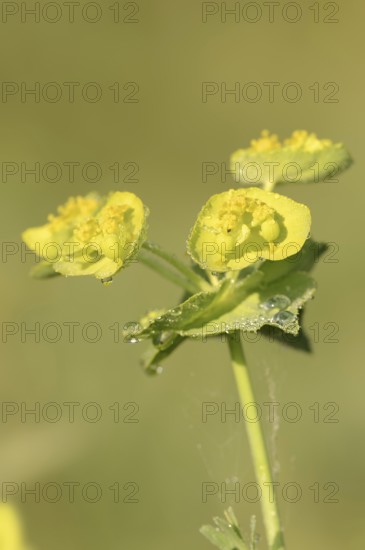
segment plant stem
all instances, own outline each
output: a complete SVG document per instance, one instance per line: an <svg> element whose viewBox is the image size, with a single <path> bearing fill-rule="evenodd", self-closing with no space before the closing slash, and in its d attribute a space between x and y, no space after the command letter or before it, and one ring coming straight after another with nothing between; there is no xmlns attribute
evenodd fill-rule
<svg viewBox="0 0 365 550"><path fill-rule="evenodd" d="M225 279L229 279L232 283L235 283L237 280L240 274L240 271L238 270L234 271L230 271L226 272L225 277Z"/></svg>
<svg viewBox="0 0 365 550"><path fill-rule="evenodd" d="M208 270L206 270L206 273L209 279L212 286L215 287L219 286L219 280L217 276L210 271Z"/></svg>
<svg viewBox="0 0 365 550"><path fill-rule="evenodd" d="M270 469L268 456L260 423L259 421L256 422L247 422L246 426L249 443L257 481L261 490L261 506L268 544L270 550L284 550L284 539L281 527L272 477ZM255 399L243 350L240 340L240 331L229 334L228 340L232 363L233 370L242 407L250 403L255 403Z"/></svg>
<svg viewBox="0 0 365 550"><path fill-rule="evenodd" d="M148 242L143 243L143 248L155 255L166 261L192 282L194 283L198 290L202 290L208 292L212 290L211 285L202 277L195 272L190 267L186 265L175 256L163 250L159 245Z"/></svg>
<svg viewBox="0 0 365 550"><path fill-rule="evenodd" d="M143 264L160 274L161 276L192 294L195 294L199 289L193 284L188 280L182 277L178 274L173 272L169 268L158 262L153 258L148 257L140 253L137 259Z"/></svg>

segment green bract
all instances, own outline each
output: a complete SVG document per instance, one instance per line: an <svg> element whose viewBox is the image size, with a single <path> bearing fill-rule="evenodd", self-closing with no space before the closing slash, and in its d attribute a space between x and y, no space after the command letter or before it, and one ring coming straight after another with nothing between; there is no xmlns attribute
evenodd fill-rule
<svg viewBox="0 0 365 550"><path fill-rule="evenodd" d="M304 333L299 333L300 315L305 304L314 297L316 285L309 273L326 250L326 245L308 239L298 253L284 260L275 262L267 260L248 272L242 272L242 276L233 281L228 277L223 279L219 286L213 288L208 292L200 292L191 296L185 295L180 303L171 309L152 311L141 319L139 323L131 323L124 332L125 341L134 342L147 339L151 342L148 349L141 362L148 373L154 374L159 371L160 364L188 338L204 339L233 332L237 330L245 332L255 332L267 329L271 339L280 332L290 336L280 342L292 345L298 349L311 350Z"/></svg>
<svg viewBox="0 0 365 550"><path fill-rule="evenodd" d="M251 141L250 148L236 150L230 158L231 168L235 174L235 180L239 183L251 185L262 185L266 190L271 190L278 184L294 182L307 183L325 181L336 181L336 176L352 164L352 159L342 143L334 143L328 139L319 140L315 134L310 134L305 131L295 131L290 138L286 139L283 143L279 142L277 135L270 135L268 131L263 131L259 139Z"/></svg>
<svg viewBox="0 0 365 550"><path fill-rule="evenodd" d="M256 188L231 190L211 197L202 209L192 230L188 242L188 251L193 259L204 269L208 269L214 272L222 272L240 270L254 263L260 259L268 259L274 261L282 260L296 253L301 249L309 234L311 221L310 211L306 206L281 195Z"/></svg>
<svg viewBox="0 0 365 550"><path fill-rule="evenodd" d="M146 237L146 219L148 212L142 202L135 194L128 192L112 192L105 198L93 193L85 196L70 197L66 203L58 208L58 215L49 215L47 224L26 230L22 236L27 246L31 249L43 260L34 271L34 277L46 277L56 273L68 276L93 275L99 279L108 279L114 275L136 256Z"/></svg>
<svg viewBox="0 0 365 550"><path fill-rule="evenodd" d="M218 289L214 291L195 294L182 303L150 321L148 327L142 321L139 326L135 327L133 337L135 341L151 338L156 348L164 352L174 343L175 334L183 337L204 338L237 330L248 332L256 332L266 325L276 327L290 334L297 335L299 330L298 315L304 304L313 297L316 287L314 280L305 272L292 272L276 281L267 282L263 273L259 270L233 284L228 280Z"/></svg>
<svg viewBox="0 0 365 550"><path fill-rule="evenodd" d="M244 540L236 517L232 508L230 508L224 512L224 518L214 517L213 519L215 526L205 525L199 530L210 542L221 550L248 550L248 546ZM249 548L253 548L251 544Z"/></svg>

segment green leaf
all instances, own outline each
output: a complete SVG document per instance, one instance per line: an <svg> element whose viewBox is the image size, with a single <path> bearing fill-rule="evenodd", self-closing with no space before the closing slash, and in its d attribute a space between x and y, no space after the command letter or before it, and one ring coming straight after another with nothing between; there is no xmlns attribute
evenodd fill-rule
<svg viewBox="0 0 365 550"><path fill-rule="evenodd" d="M309 272L318 262L320 258L328 248L328 244L308 239L301 250L295 254L281 261L277 262L269 260L265 261L260 267L260 271L264 274L266 283L274 281L294 271L304 271ZM294 242L292 246L296 246Z"/></svg>
<svg viewBox="0 0 365 550"><path fill-rule="evenodd" d="M315 282L305 272L313 268L327 248L326 244L308 239L299 253L279 262L265 261L251 266L241 271L237 280L232 283L228 280L223 281L221 287L211 292L203 292L192 295L185 293L182 297L182 303L169 310L156 310L143 317L139 323L140 327L136 334L134 325L132 337L136 339L152 339L149 347L142 357L142 364L148 374L159 372L159 367L166 358L189 337L204 339L209 336L215 336L238 329L246 331L255 331L260 330L263 335L275 341L302 351L311 351L310 342L306 334L299 328L303 304L314 296Z"/></svg>
<svg viewBox="0 0 365 550"><path fill-rule="evenodd" d="M61 275L60 274L54 271L53 264L45 261L40 261L34 265L31 269L30 273L31 277L35 278L36 279L42 279L51 278L57 276Z"/></svg>
<svg viewBox="0 0 365 550"><path fill-rule="evenodd" d="M174 352L176 348L182 344L186 339L185 337L172 333L165 333L163 332L155 336L154 341L155 343L150 344L146 352L142 355L141 363L146 372L153 375L159 373L159 369L162 362Z"/></svg>
<svg viewBox="0 0 365 550"><path fill-rule="evenodd" d="M265 282L264 274L260 270L248 275L245 279L236 281L226 280L218 290L213 292L202 292L194 295L178 306L171 309L154 319L137 334L137 338L147 338L163 332L174 332L183 336L197 337L204 338L218 334L231 332L237 330L255 332L265 325L275 326L291 334L297 334L299 330L298 315L300 309L306 301L312 298L315 291L315 284L312 278L305 273L299 272L290 273L279 280L269 282Z"/></svg>
<svg viewBox="0 0 365 550"><path fill-rule="evenodd" d="M207 538L210 542L221 550L248 550L248 547L243 538L235 515L232 508L229 508L225 513L225 520L218 517L212 518L216 526L207 525L201 526L200 533Z"/></svg>
<svg viewBox="0 0 365 550"><path fill-rule="evenodd" d="M235 297L240 295L240 289L232 293L230 303L235 302L231 310L203 324L199 327L189 327L179 333L190 336L207 336L239 330L249 332L256 332L265 325L276 327L289 334L296 335L299 331L298 315L300 310L307 301L313 297L316 286L314 280L305 273L292 273L278 281L257 288L236 302Z"/></svg>
<svg viewBox="0 0 365 550"><path fill-rule="evenodd" d="M179 335L174 332L162 331L151 335L151 342L148 348L142 356L141 361L142 366L148 374L154 375L160 372L160 365L177 347L183 343L186 338ZM144 331L154 320L158 318L166 312L166 310L152 310L142 317L138 323L133 322L127 324L123 332L124 339L128 342L133 343L140 341L140 336Z"/></svg>
<svg viewBox="0 0 365 550"><path fill-rule="evenodd" d="M298 351L301 351L309 353L312 352L312 348L310 339L306 332L302 329L303 310L300 310L299 317L298 321L301 327L298 335L287 334L276 327L265 325L260 329L260 333L270 341L292 348Z"/></svg>

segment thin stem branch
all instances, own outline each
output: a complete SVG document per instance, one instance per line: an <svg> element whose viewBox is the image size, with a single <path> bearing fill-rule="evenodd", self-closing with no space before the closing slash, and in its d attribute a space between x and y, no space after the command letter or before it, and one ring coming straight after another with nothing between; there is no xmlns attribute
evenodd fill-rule
<svg viewBox="0 0 365 550"><path fill-rule="evenodd" d="M281 527L276 498L269 464L269 460L260 423L258 420L257 422L247 422L246 427L256 478L261 490L261 506L268 544L270 550L285 550L283 533ZM240 339L240 334L238 331L229 335L228 340L234 374L242 407L249 403L254 403L255 399L245 358Z"/></svg>
<svg viewBox="0 0 365 550"><path fill-rule="evenodd" d="M197 290L196 286L186 279L182 277L178 274L173 272L167 267L153 258L148 257L140 253L137 259L143 264L160 274L161 276L192 294L196 294Z"/></svg>
<svg viewBox="0 0 365 550"><path fill-rule="evenodd" d="M230 280L233 283L235 283L239 277L240 273L240 270L235 270L237 271L230 271L226 272L225 278Z"/></svg>
<svg viewBox="0 0 365 550"><path fill-rule="evenodd" d="M212 290L211 285L202 277L195 272L188 266L178 259L176 256L165 251L158 245L148 242L143 243L143 248L153 254L164 260L171 265L192 282L194 283L198 290L202 290L208 292Z"/></svg>
<svg viewBox="0 0 365 550"><path fill-rule="evenodd" d="M209 279L212 286L215 287L219 286L219 280L217 276L218 275L213 274L211 271L207 270L206 269L206 273Z"/></svg>

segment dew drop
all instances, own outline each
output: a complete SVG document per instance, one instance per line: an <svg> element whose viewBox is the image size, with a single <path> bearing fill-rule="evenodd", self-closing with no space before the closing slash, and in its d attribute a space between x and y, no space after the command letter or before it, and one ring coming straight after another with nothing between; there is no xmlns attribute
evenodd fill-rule
<svg viewBox="0 0 365 550"><path fill-rule="evenodd" d="M139 343L141 341L137 338L135 337L131 337L126 340L126 343L133 344Z"/></svg>
<svg viewBox="0 0 365 550"><path fill-rule="evenodd" d="M163 372L163 368L159 365L151 365L150 370L152 372L155 374L161 374Z"/></svg>
<svg viewBox="0 0 365 550"><path fill-rule="evenodd" d="M110 285L113 281L113 278L111 277L101 278L101 283L106 286Z"/></svg>
<svg viewBox="0 0 365 550"><path fill-rule="evenodd" d="M277 313L276 313L273 318L273 322L283 326L283 325L287 325L293 322L294 321L296 316L292 313L288 311L281 311Z"/></svg>
<svg viewBox="0 0 365 550"><path fill-rule="evenodd" d="M270 310L276 308L280 309L284 309L290 305L291 301L287 296L278 294L270 298L260 306L266 310Z"/></svg>
<svg viewBox="0 0 365 550"><path fill-rule="evenodd" d="M202 227L202 229L211 233L215 235L218 235L220 232L221 231L217 228L210 226L208 226L204 224Z"/></svg>
<svg viewBox="0 0 365 550"><path fill-rule="evenodd" d="M181 315L181 310L172 310L171 309L170 314L172 317L177 317Z"/></svg>

